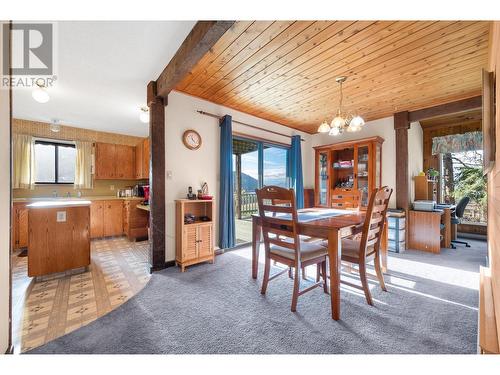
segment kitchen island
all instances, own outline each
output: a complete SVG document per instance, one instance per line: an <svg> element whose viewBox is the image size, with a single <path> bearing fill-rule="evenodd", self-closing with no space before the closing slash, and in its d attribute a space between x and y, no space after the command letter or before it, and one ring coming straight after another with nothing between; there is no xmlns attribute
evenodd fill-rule
<svg viewBox="0 0 500 375"><path fill-rule="evenodd" d="M66 200L60 201L48 200L46 201L37 201L27 205L28 211L29 232L28 247L28 276L33 277L47 275L90 266L90 200Z"/></svg>

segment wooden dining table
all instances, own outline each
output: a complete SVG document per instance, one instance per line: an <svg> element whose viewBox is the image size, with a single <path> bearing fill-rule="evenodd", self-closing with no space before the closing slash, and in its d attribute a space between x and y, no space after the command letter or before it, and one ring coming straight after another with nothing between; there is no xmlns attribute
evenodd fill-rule
<svg viewBox="0 0 500 375"><path fill-rule="evenodd" d="M340 286L341 264L341 240L354 234L356 228L364 223L365 215L365 211L352 211L324 208L310 208L298 210L298 234L323 239L328 241L330 285L331 311L332 318L335 320L340 320ZM257 213L252 216L252 277L256 280L258 273L258 265L259 253L262 235L261 232L261 218ZM381 252L382 268L385 273L387 269L387 247L382 240Z"/></svg>

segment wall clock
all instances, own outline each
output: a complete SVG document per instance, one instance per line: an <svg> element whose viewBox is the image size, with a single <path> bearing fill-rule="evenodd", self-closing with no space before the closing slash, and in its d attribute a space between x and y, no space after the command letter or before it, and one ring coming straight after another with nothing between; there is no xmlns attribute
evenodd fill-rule
<svg viewBox="0 0 500 375"><path fill-rule="evenodd" d="M187 148L191 150L195 150L199 149L202 143L202 139L199 133L194 130L186 130L183 134L182 139L184 144Z"/></svg>

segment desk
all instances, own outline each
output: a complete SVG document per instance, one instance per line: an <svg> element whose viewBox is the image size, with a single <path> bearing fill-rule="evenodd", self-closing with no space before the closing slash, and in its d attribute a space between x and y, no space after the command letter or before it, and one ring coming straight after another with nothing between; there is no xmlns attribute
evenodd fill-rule
<svg viewBox="0 0 500 375"><path fill-rule="evenodd" d="M356 226L364 223L365 213L321 208L306 209L298 210L299 221L297 230L299 234L328 240L329 265L330 279L330 290L332 318L336 320L340 319L340 285L341 263L341 239L352 235ZM261 238L261 220L259 215L255 214L252 217L252 277L256 280L258 271L258 261ZM381 253L382 263L386 268L387 260L387 250L386 248ZM318 219L313 219L314 215L317 215ZM330 212L332 216L328 216Z"/></svg>
<svg viewBox="0 0 500 375"><path fill-rule="evenodd" d="M408 248L435 253L440 253L441 247L447 248L451 247L451 208L443 208L432 211L423 211L409 210L409 223ZM443 238L441 240L441 223L444 224Z"/></svg>

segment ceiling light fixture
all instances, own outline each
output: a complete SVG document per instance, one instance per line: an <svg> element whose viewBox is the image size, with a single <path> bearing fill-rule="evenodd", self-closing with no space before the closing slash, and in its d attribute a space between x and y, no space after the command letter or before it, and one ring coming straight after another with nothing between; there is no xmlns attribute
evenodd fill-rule
<svg viewBox="0 0 500 375"><path fill-rule="evenodd" d="M36 86L32 92L32 96L34 100L40 103L45 103L49 101L50 97L47 91L46 92L46 87L43 81L44 80L38 79L35 83Z"/></svg>
<svg viewBox="0 0 500 375"><path fill-rule="evenodd" d="M56 133L60 132L61 128L61 127L58 120L54 119L50 125L50 129L51 131Z"/></svg>
<svg viewBox="0 0 500 375"><path fill-rule="evenodd" d="M336 78L336 82L340 84L340 95L339 106L335 116L332 120L330 126L325 120L318 128L318 133L327 133L332 136L336 136L341 134L345 131L349 132L353 132L360 131L365 122L361 116L348 113L342 111L343 94L342 87L343 83L347 80L347 76L341 76Z"/></svg>
<svg viewBox="0 0 500 375"><path fill-rule="evenodd" d="M141 122L145 123L149 123L150 116L149 115L149 108L145 106L146 107L141 107L141 112L139 118Z"/></svg>

